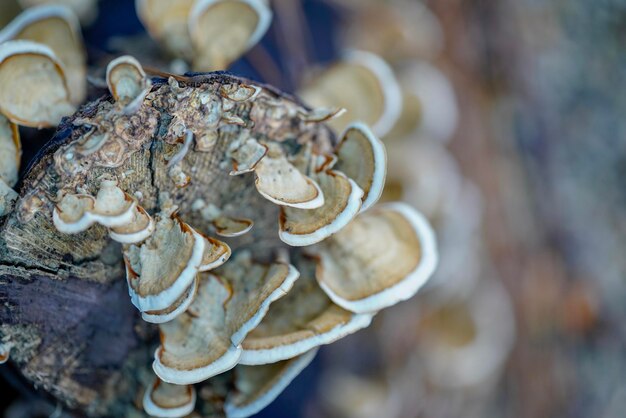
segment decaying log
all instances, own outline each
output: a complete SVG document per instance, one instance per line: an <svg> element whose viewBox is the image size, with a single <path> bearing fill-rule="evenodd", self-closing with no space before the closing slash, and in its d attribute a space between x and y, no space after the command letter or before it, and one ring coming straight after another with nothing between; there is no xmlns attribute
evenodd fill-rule
<svg viewBox="0 0 626 418"><path fill-rule="evenodd" d="M240 136L249 134L282 142L296 151L311 141L323 150L333 141L332 134L322 125L302 121L296 110L304 108L293 99L268 87L221 73L165 79L154 79L152 91L136 113L128 116L116 111L111 97L105 97L82 107L77 114L63 121L55 136L39 154L18 187L20 197L13 212L0 222L0 340L11 347L10 358L28 381L48 392L68 406L92 415L125 414L125 408L131 408L150 365L153 350L157 342L156 328L143 322L129 300L120 245L109 238L105 228L97 225L82 233L71 235L59 233L52 224L51 211L64 193L96 193L102 174L114 174L121 188L137 197L141 205L152 215L165 203L177 205L182 218L199 231L208 233L208 222L192 206L200 199L205 203L232 210L239 216L254 220L254 229L240 238L226 240L233 249L253 248L255 258L268 258L279 245L277 230L278 209L260 196L253 185L254 175L230 176L231 163L226 154L229 143ZM179 166L192 180L186 187L178 187L168 173L168 160L180 146L171 135L172 124L181 120L194 131L196 142ZM227 103L221 87L241 84L258 86L263 90L253 100ZM109 135L101 149L88 155L78 153L76 146L95 133ZM205 93L205 104L197 103L195 93ZM219 122L206 122L217 115L211 104L217 104Z"/></svg>

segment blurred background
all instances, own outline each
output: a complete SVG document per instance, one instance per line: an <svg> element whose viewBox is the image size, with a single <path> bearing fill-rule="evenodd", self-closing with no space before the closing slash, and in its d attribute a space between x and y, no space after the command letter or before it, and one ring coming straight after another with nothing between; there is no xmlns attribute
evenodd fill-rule
<svg viewBox="0 0 626 418"><path fill-rule="evenodd" d="M404 110L399 122L382 138L388 148L390 171L384 199L405 199L427 214L439 234L440 267L428 286L414 298L377 315L371 327L322 349L315 360L260 417L620 417L626 415L626 256L626 190L621 176L626 174L626 87L626 0L457 0L435 1L403 0L270 0L276 18L262 42L229 69L234 73L263 81L290 92L302 91L316 71L343 59L346 49L376 53L393 69L403 96ZM166 70L180 69L184 64L158 59L158 48L147 36L130 0L103 0L90 6L83 29L91 63L97 66L124 52L155 59L154 66L170 65ZM28 392L10 372L3 371L0 402L8 417L19 417ZM25 159L31 158L53 132L24 129ZM0 26L5 24L20 11L14 1L0 0Z"/></svg>

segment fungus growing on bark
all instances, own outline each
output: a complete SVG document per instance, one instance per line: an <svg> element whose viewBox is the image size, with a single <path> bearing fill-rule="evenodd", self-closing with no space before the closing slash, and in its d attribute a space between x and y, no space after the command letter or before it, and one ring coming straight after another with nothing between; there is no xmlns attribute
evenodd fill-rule
<svg viewBox="0 0 626 418"><path fill-rule="evenodd" d="M135 0L135 6L138 16L146 29L151 36L160 43L173 55L187 59L191 59L193 52L188 27L188 16L196 0L172 0L168 1L156 0Z"/></svg>
<svg viewBox="0 0 626 418"><path fill-rule="evenodd" d="M377 135L383 136L391 130L399 117L402 109L402 93L393 71L383 59L376 55L369 52L359 51L350 51L344 55L343 59L337 62L314 77L299 93L307 103L320 107L338 107L347 109L346 113L327 122L338 131L343 131L350 122L360 120L370 126Z"/></svg>
<svg viewBox="0 0 626 418"><path fill-rule="evenodd" d="M424 217L408 205L401 203L394 203L381 206L361 215L340 232L322 243L313 250L321 259L316 274L319 284L334 302L345 309L358 313L375 312L412 297L431 276L437 264L437 253L434 233Z"/></svg>
<svg viewBox="0 0 626 418"><path fill-rule="evenodd" d="M255 185L260 194L270 201L278 205L302 209L313 209L321 207L325 203L324 195L318 184L313 180L302 173L288 161L281 148L275 145L268 150L268 154L260 159L254 169L256 177Z"/></svg>
<svg viewBox="0 0 626 418"><path fill-rule="evenodd" d="M258 43L268 29L272 19L272 12L264 0L174 0L165 2L157 0L136 0L136 9L141 20L152 37L161 43L175 56L192 62L197 71L223 70Z"/></svg>
<svg viewBox="0 0 626 418"><path fill-rule="evenodd" d="M71 101L64 67L51 49L45 45L25 40L5 41L0 44L0 112L15 124L36 127L45 127L57 125L62 117L73 113L75 109Z"/></svg>
<svg viewBox="0 0 626 418"><path fill-rule="evenodd" d="M59 5L44 5L27 9L18 16L8 25L0 31L0 44L12 40L26 40L47 46L51 49L55 57L62 66L62 71L66 80L69 93L69 99L72 104L78 105L86 98L86 54L84 50L80 27L77 19L73 12L67 7Z"/></svg>
<svg viewBox="0 0 626 418"><path fill-rule="evenodd" d="M178 384L189 384L202 381L234 367L238 362L241 355L241 343L249 331L255 328L265 315L271 303L288 292L299 275L293 266L281 263L264 265L253 262L247 253L243 253L217 271L201 279L196 299L186 312L175 320L161 325L162 343L156 353L153 367L156 374L165 381Z"/></svg>
<svg viewBox="0 0 626 418"><path fill-rule="evenodd" d="M135 216L137 201L117 187L117 180L106 179L101 182L99 191L95 197L85 194L66 194L54 209L53 214L53 221L56 228L61 232L71 234L82 232L97 223L109 228L122 227L129 225L133 222Z"/></svg>
<svg viewBox="0 0 626 418"><path fill-rule="evenodd" d="M282 241L292 246L306 246L319 242L336 233L344 227L356 216L360 209L363 192L355 182L339 171L329 170L315 175L320 187L320 194L324 193L324 205L318 208L309 210L285 207L281 208L281 214L279 222L279 235Z"/></svg>
<svg viewBox="0 0 626 418"><path fill-rule="evenodd" d="M362 127L349 131L338 147L325 123L302 119L311 110L275 89L222 73L196 75L152 79L152 86L133 113L120 112L116 99L106 96L81 108L80 112L64 121L53 141L35 161L23 180L15 210L0 222L0 275L7 290L8 307L27 299L44 310L31 317L29 311L0 310L0 337L22 335L26 326L32 341L39 341L36 348L15 344L15 360L26 378L51 389L60 400L96 415L107 415L129 403L128 390L142 383L126 377L144 368L156 338L156 328L145 324L131 305L138 307L144 320L158 324L162 343L154 353L153 370L164 383L187 385L205 380L237 366L245 352L263 349L263 338L275 341L263 362L292 358L367 326L375 310L411 296L428 275L435 258L422 229L415 227L405 209L374 207L356 217L364 202L375 200L385 165L381 145ZM316 285L313 261L306 264L283 240L290 224L295 223L321 232L311 242L331 236L306 252L316 252L326 274L318 273ZM148 407L169 408L189 405L182 390L162 383L148 392ZM228 399L233 408L267 404L278 390L261 387ZM268 376L279 376L280 390L290 380L288 370L298 359L266 369ZM54 309L70 300L83 314L78 325L67 328L66 310ZM346 283L327 266L330 261L343 270L358 262L367 275L348 274ZM118 336L113 349L94 364L92 353L113 335ZM170 178L172 164L191 177L187 187L180 187ZM353 313L364 293L378 300L363 314ZM384 297L389 290L410 282L407 292L399 297ZM329 290L350 302L347 310L323 292ZM208 236L214 230L231 237L227 244ZM301 285L291 291L299 275L297 268L307 269ZM25 279L38 285L37 293L21 285ZM67 338L45 338L60 328ZM72 357L72 362L52 361L62 355ZM288 244L305 245L304 241L287 238ZM50 318L52 326L42 326L41 317ZM379 242L382 251L373 251L372 242ZM353 153L364 153L359 164ZM369 193L365 201L360 183ZM278 219L284 230L276 232ZM51 303L37 303L51 297Z"/></svg>
<svg viewBox="0 0 626 418"><path fill-rule="evenodd" d="M110 237L114 240L123 244L137 244L147 239L153 232L155 228L155 224L151 216L147 213L145 209L138 205L136 205L132 218L128 224L116 227L112 227L109 232Z"/></svg>
<svg viewBox="0 0 626 418"><path fill-rule="evenodd" d="M259 143L254 139L250 138L240 144L237 144L231 152L231 156L233 167L233 169L230 174L233 175L238 175L249 172L254 171L259 162L268 154L268 146Z"/></svg>
<svg viewBox="0 0 626 418"><path fill-rule="evenodd" d="M131 56L125 55L115 59L108 64L106 74L106 79L108 87L114 99L122 107L124 112L129 114L134 113L141 104L146 94L150 91L151 83L147 77L141 65L136 59Z"/></svg>
<svg viewBox="0 0 626 418"><path fill-rule="evenodd" d="M125 249L126 266L129 291L133 304L142 312L166 310L185 302L184 295L189 293L198 273L213 269L226 262L230 256L230 248L224 243L203 236L174 215L161 214L157 221L154 233L145 241L138 245L132 245Z"/></svg>
<svg viewBox="0 0 626 418"><path fill-rule="evenodd" d="M189 385L175 385L164 382L157 378L153 384L147 388L144 395L142 404L144 409L150 416L166 418L182 418L192 413L194 409L196 401L196 392L194 387Z"/></svg>
<svg viewBox="0 0 626 418"><path fill-rule="evenodd" d="M385 147L382 143L370 130L367 126L361 123L357 123L348 126L334 151L337 157L336 169L344 173L354 180L363 191L361 211L366 210L378 201L383 191L387 169L387 159Z"/></svg>
<svg viewBox="0 0 626 418"><path fill-rule="evenodd" d="M373 318L373 314L355 314L345 310L332 302L315 281L315 272L316 262L302 257L297 263L301 276L292 289L286 296L272 304L267 314L260 323L244 340L242 346L243 352L239 363L247 365L263 365L293 358L319 346L329 344L368 326Z"/></svg>
<svg viewBox="0 0 626 418"><path fill-rule="evenodd" d="M317 352L316 348L300 356L284 361L262 366L238 366L234 372L234 379L235 391L229 394L225 406L225 412L229 418L246 418L259 412L277 398L285 389L313 360Z"/></svg>
<svg viewBox="0 0 626 418"><path fill-rule="evenodd" d="M269 27L272 19L272 12L264 0L197 0L189 15L189 29L196 54L194 58L194 68L208 70L217 70L224 69L259 42Z"/></svg>
<svg viewBox="0 0 626 418"><path fill-rule="evenodd" d="M0 114L0 216L4 216L10 211L17 196L17 193L12 188L17 182L22 153L19 132L16 125Z"/></svg>

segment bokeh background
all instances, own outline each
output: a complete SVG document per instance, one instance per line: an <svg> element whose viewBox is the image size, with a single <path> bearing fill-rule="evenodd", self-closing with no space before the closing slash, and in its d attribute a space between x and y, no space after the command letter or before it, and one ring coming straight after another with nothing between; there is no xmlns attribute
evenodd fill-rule
<svg viewBox="0 0 626 418"><path fill-rule="evenodd" d="M370 328L321 349L316 359L260 417L603 417L620 417L626 415L626 256L626 186L626 118L626 0L456 0L434 1L404 0L271 0L276 19L262 42L232 67L230 71L295 92L304 85L311 70L339 60L344 49L363 49L379 54L392 65L406 94L416 90L424 116L432 101L440 106L434 124L386 136L392 169L385 197L407 199L428 215L438 231L441 255L440 268L428 287L416 297L378 315ZM137 17L131 0L100 0L95 21L83 29L92 64L105 63L121 52L148 51L153 47ZM9 367L1 369L0 402L7 417L23 417L23 404L34 402L34 394ZM50 131L23 130L27 161L51 135ZM18 11L12 0L0 0L0 26L9 21ZM64 413L51 405L41 407L41 416Z"/></svg>

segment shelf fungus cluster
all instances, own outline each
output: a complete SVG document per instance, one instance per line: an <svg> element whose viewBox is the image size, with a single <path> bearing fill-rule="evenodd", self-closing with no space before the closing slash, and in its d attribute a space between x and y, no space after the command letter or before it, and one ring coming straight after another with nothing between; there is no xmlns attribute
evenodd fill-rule
<svg viewBox="0 0 626 418"><path fill-rule="evenodd" d="M191 62L195 70L202 71L223 70L259 42L268 29L272 20L272 12L265 0L136 0L136 10L148 33L175 57Z"/></svg>
<svg viewBox="0 0 626 418"><path fill-rule="evenodd" d="M111 94L87 105L64 121L22 180L14 210L0 220L0 276L5 305L0 311L2 341L12 341L11 358L26 377L69 405L93 415L125 415L136 404L152 416L183 417L211 405L231 417L247 417L270 403L313 358L318 347L330 343L368 326L378 311L414 295L434 271L437 261L435 237L421 214L403 203L375 205L383 190L387 168L385 147L364 123L349 123L337 138L325 122L341 114L340 108L311 109L273 88L219 72L148 79L140 64L129 56L111 61L106 76ZM14 168L20 146L7 119L2 138ZM14 184L16 168L1 173L6 184ZM138 404L129 394L144 388ZM39 344L21 344L25 333ZM228 388L225 394L215 389L225 381ZM223 2L197 2L206 7Z"/></svg>
<svg viewBox="0 0 626 418"><path fill-rule="evenodd" d="M383 137L393 128L402 112L403 97L401 88L391 67L379 56L370 52L355 50L350 50L339 60L327 68L313 72L308 75L309 80L301 90L299 94L306 102L318 107L340 107L349 110L328 123L335 129L341 131L353 120L360 120L370 125L376 135Z"/></svg>
<svg viewBox="0 0 626 418"><path fill-rule="evenodd" d="M6 215L12 208L17 195L13 188L17 182L21 156L21 145L18 125L33 127L48 127L57 125L62 117L73 113L77 105L84 100L86 92L86 56L83 49L79 25L77 19L70 9L62 6L39 6L26 10L0 31L0 216Z"/></svg>
<svg viewBox="0 0 626 418"><path fill-rule="evenodd" d="M36 6L26 10L0 32L0 113L4 114L12 123L25 126L46 127L57 125L62 117L73 113L77 105L86 98L86 55L83 48L79 23L72 11L64 6Z"/></svg>

